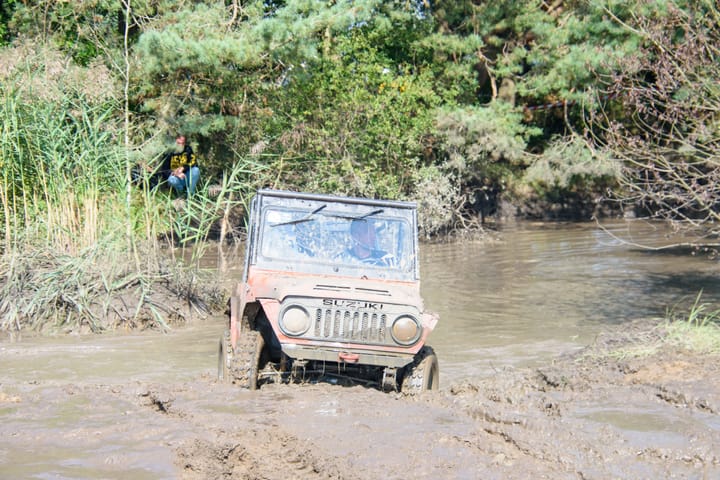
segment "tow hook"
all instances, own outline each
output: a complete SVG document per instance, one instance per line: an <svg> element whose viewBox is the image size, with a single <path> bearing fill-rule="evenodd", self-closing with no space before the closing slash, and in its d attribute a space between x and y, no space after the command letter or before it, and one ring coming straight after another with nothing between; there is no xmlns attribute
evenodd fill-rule
<svg viewBox="0 0 720 480"><path fill-rule="evenodd" d="M342 362L349 363L357 363L359 360L359 355L357 354L346 352L339 352L338 356L340 361Z"/></svg>

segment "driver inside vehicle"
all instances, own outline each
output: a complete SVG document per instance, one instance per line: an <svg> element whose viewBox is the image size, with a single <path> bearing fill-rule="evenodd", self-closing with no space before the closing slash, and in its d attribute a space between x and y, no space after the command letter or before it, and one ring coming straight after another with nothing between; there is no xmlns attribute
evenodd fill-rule
<svg viewBox="0 0 720 480"><path fill-rule="evenodd" d="M395 256L377 247L376 231L373 222L366 219L356 219L351 222L350 228L351 246L347 249L347 253L353 258L365 263L373 265L394 267L397 263Z"/></svg>

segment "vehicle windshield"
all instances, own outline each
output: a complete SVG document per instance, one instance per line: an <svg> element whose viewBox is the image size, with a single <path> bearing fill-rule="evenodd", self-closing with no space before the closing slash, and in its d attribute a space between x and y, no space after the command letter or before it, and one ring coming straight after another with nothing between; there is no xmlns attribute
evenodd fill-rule
<svg viewBox="0 0 720 480"><path fill-rule="evenodd" d="M260 267L285 271L415 281L417 277L415 223L415 209L398 207L392 203L384 204L377 202L371 204L345 203L328 198L316 200L271 197L262 199L259 215L255 218L257 231L253 238L256 243L252 263Z"/></svg>

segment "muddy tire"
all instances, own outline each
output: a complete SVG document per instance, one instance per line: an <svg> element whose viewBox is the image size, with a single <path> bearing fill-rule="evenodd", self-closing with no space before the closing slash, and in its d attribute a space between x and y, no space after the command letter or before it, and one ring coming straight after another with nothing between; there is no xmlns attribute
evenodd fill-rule
<svg viewBox="0 0 720 480"><path fill-rule="evenodd" d="M231 344L230 331L226 330L222 336L220 337L218 351L218 365L217 378L219 382L230 382L231 379L229 374L230 366L232 362L232 348Z"/></svg>
<svg viewBox="0 0 720 480"><path fill-rule="evenodd" d="M243 388L254 390L258 388L258 374L260 365L260 361L264 346L264 341L260 332L248 329L242 329L238 338L236 347L232 355L229 365L229 374L234 384L238 385Z"/></svg>
<svg viewBox="0 0 720 480"><path fill-rule="evenodd" d="M431 346L424 346L416 355L414 361L409 365L405 367L402 380L401 391L407 393L414 394L429 390L437 390L439 387L439 366L437 358Z"/></svg>

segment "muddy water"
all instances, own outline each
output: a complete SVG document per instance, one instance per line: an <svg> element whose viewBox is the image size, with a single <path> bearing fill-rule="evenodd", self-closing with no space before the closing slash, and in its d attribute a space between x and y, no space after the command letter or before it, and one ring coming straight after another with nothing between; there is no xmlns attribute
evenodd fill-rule
<svg viewBox="0 0 720 480"><path fill-rule="evenodd" d="M469 377L486 375L501 366L535 365L559 354L587 344L604 326L649 317L664 316L667 310L685 311L702 290L702 301L717 304L720 300L720 264L701 255L689 256L685 249L649 250L640 246L655 248L683 243L689 240L643 221L606 223L601 229L595 224L525 224L501 231L501 241L489 244L480 242L423 246L422 255L423 292L427 306L440 314L441 322L432 336L432 343L441 358L443 383L452 382Z"/></svg>
<svg viewBox="0 0 720 480"><path fill-rule="evenodd" d="M521 225L502 231L498 242L470 242L422 246L421 269L426 306L440 314L441 322L430 339L440 358L442 389L467 379L492 377L501 368L541 365L557 355L585 346L605 325L662 315L676 304L689 304L702 289L704 302L720 302L718 263L677 249L662 253L645 250L626 242L656 246L685 242L645 223L621 223L608 224L609 233L593 225ZM175 478L173 448L205 432L204 423L217 404L217 415L239 409L236 404L223 404L230 390L209 380L215 372L217 340L224 327L224 319L215 316L160 336L156 333L86 337L29 339L0 345L0 478ZM720 426L715 415L683 417L680 409L649 411L642 402L637 409L601 399L566 409L573 418L618 429L631 444L676 447L687 442L687 435L669 435L670 431L694 430L701 424L707 435L717 435ZM255 404L285 409L281 392L269 390L253 396L234 392L248 416ZM460 434L458 424L447 428L438 414L430 424L398 425L406 439L430 429L440 431L450 439ZM274 419L310 437L312 416L328 416L313 404L305 414ZM352 396L365 398L369 411L406 407L386 396L355 392ZM322 390L311 394L318 403L352 411L351 403ZM241 262L230 259L223 266L229 282L240 277ZM396 435L383 436L374 428L368 432L368 445L378 441L399 442ZM210 253L204 260L205 266L216 268L221 257ZM333 426L326 424L327 443L335 441ZM346 420L352 423L369 415L364 411ZM155 393L153 384L161 386L171 393ZM449 465L455 452L443 455Z"/></svg>

